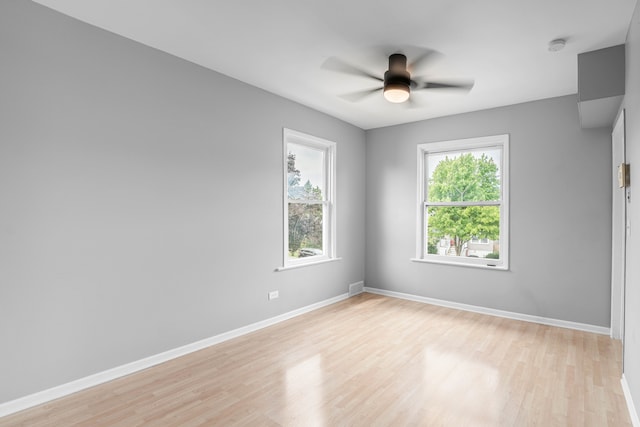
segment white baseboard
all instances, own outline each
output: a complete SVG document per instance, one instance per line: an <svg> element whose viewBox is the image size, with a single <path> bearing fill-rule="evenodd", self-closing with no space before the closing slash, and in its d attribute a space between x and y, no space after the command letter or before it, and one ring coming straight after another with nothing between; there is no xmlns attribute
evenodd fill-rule
<svg viewBox="0 0 640 427"><path fill-rule="evenodd" d="M442 300L375 288L365 287L365 292L398 298L450 308L478 313L541 324L566 328L606 335L610 335L610 328L580 323L518 313L494 309Z"/></svg>
<svg viewBox="0 0 640 427"><path fill-rule="evenodd" d="M628 384L625 376L623 373L621 380L622 387L633 427L640 427L640 418L634 404Z"/></svg>
<svg viewBox="0 0 640 427"><path fill-rule="evenodd" d="M0 418L47 402L136 372L208 347L264 328L349 298L348 292L329 299L325 300L255 323L189 344L95 374L39 392L20 398L0 404Z"/></svg>

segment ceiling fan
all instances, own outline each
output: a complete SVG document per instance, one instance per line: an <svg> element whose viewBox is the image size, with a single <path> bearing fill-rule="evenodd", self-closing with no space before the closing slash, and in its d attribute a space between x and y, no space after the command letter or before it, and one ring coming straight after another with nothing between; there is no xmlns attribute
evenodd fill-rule
<svg viewBox="0 0 640 427"><path fill-rule="evenodd" d="M421 78L412 77L410 71L417 69L419 65L436 55L436 51L428 51L408 66L406 54L398 53L391 54L388 58L388 69L382 78L345 62L335 57L330 58L323 64L323 68L345 73L369 78L382 83L381 87L350 93L342 96L343 98L353 102L359 101L374 93L382 91L385 99L392 103L402 103L409 100L411 91L430 89L450 89L467 91L471 90L474 84L473 80L450 82L436 82Z"/></svg>

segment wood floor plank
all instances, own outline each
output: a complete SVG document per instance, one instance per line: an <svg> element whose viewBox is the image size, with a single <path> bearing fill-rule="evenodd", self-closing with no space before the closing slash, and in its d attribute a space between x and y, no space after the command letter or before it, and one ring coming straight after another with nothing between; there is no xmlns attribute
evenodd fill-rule
<svg viewBox="0 0 640 427"><path fill-rule="evenodd" d="M517 321L369 294L363 294L264 329L167 362L135 374L0 419L0 427L17 426L353 426L631 426L621 386L621 343L601 335Z"/></svg>

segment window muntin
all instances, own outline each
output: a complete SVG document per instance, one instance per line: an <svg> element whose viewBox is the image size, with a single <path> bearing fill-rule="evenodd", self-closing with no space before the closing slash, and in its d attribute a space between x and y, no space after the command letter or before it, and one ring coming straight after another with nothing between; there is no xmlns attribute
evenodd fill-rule
<svg viewBox="0 0 640 427"><path fill-rule="evenodd" d="M285 207L284 266L291 266L331 259L335 257L335 217L334 188L335 143L287 129L284 129L285 171Z"/></svg>
<svg viewBox="0 0 640 427"><path fill-rule="evenodd" d="M508 134L488 137L422 144L418 146L419 173L417 258L422 261L508 268L508 167Z"/></svg>

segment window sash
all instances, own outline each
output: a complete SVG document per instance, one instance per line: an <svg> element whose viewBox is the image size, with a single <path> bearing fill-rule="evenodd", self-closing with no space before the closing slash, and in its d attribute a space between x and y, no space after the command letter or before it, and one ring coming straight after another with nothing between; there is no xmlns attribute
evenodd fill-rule
<svg viewBox="0 0 640 427"><path fill-rule="evenodd" d="M331 152L330 147L319 145L317 143L313 143L309 141L302 142L302 141L290 141L285 143L286 156L288 156L290 145L295 145L320 152L322 156L321 167L321 171L322 177L320 181L322 193L322 200L327 201L331 195L328 189L330 188L331 182L328 171L329 167L331 166L330 159ZM289 183L287 179L286 185L287 197L290 195L289 188ZM313 200L315 199L293 199L289 197L289 200L299 200L304 201Z"/></svg>
<svg viewBox="0 0 640 427"><path fill-rule="evenodd" d="M291 205L316 206L320 206L322 218L321 227L321 247L319 248L311 246L299 247L298 250L305 249L319 249L323 252L318 255L308 255L304 257L293 257L290 253L289 238L293 230L288 229L286 245L287 252L285 255L289 261L293 263L302 262L309 260L316 260L329 258L328 250L329 236L328 230L326 225L327 221L327 215L329 215L329 203L320 201L318 202L312 202L308 203L295 201L297 202L288 202L288 209ZM291 217L287 214L288 222Z"/></svg>

